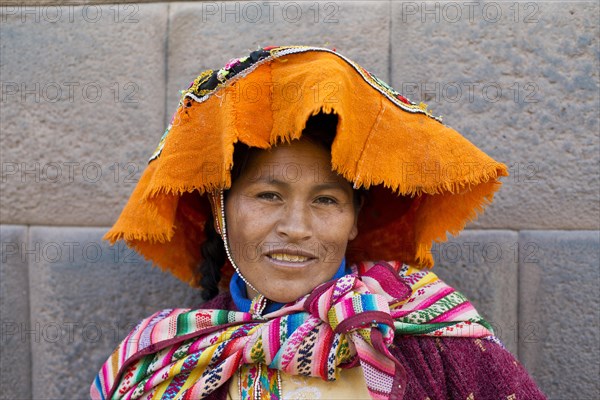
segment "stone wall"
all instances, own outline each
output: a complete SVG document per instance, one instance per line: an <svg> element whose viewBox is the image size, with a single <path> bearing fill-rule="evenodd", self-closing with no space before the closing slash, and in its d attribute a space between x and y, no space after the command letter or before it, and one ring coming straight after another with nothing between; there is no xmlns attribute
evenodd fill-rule
<svg viewBox="0 0 600 400"><path fill-rule="evenodd" d="M178 94L199 73L263 45L305 44L334 48L353 59L415 101L422 101L479 147L510 167L510 174L489 210L459 236L434 247L438 274L465 293L493 324L508 348L522 361L550 399L599 399L599 249L600 245L599 120L599 5L595 2L456 2L350 1L133 3L90 1L24 3L4 0L1 11L0 44L2 94L0 114L1 181L0 188L1 277L0 281L1 353L0 399L84 399L96 370L137 320L160 308L199 304L198 293L148 264L123 245L111 248L101 241L102 234L114 222L147 162L177 104Z"/></svg>

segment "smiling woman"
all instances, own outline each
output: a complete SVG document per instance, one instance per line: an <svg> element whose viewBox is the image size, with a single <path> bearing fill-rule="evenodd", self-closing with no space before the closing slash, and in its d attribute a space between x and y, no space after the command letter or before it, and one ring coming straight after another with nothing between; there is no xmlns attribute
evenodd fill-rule
<svg viewBox="0 0 600 400"><path fill-rule="evenodd" d="M347 243L356 237L358 212L353 202L353 191L349 182L331 170L330 154L325 148L305 139L279 146L270 151L260 151L252 155L242 173L234 183L226 198L225 204L228 238L234 261L243 276L248 280L249 296L253 297L260 293L270 300L285 303L293 301L309 293L317 286L330 280L339 268L345 255ZM248 258L245 249L256 248L253 257Z"/></svg>
<svg viewBox="0 0 600 400"><path fill-rule="evenodd" d="M432 115L424 104L416 105L352 61L329 49L298 46L260 48L246 57L229 61L223 69L203 72L183 95L178 109L125 209L106 237L113 242L121 238L146 257L191 285L202 287L205 303L197 309L166 309L138 323L102 367L91 389L91 398L138 399L228 399L364 398L387 399L538 399L545 398L523 368L495 337L490 325L462 295L425 269L434 266L430 251L433 240L444 241L447 233L457 234L492 198L506 169ZM266 83L274 84L266 94L247 96L248 87L261 88Z"/></svg>

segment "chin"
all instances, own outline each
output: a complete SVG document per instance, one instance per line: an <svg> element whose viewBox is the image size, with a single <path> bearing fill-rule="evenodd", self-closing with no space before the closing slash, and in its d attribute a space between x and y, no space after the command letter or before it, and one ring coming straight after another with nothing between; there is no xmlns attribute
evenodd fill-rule
<svg viewBox="0 0 600 400"><path fill-rule="evenodd" d="M308 293L305 293L297 295L293 295L281 296L282 295L277 296L267 297L269 300L280 303L288 303L293 302L304 296L304 295Z"/></svg>
<svg viewBox="0 0 600 400"><path fill-rule="evenodd" d="M311 292L311 290L304 290L306 291L299 290L295 290L291 291L287 289L282 289L274 293L270 297L269 295L265 295L269 300L280 303L288 303L293 302Z"/></svg>
<svg viewBox="0 0 600 400"><path fill-rule="evenodd" d="M294 277L287 276L283 277L276 276L275 273L271 274L271 279L267 281L263 281L261 285L257 285L257 289L269 300L280 303L287 303L294 302L300 298L311 293L317 287L331 279L334 274L328 275L318 275L312 270L310 271L302 271L305 279L307 274L312 276L314 279L309 281L302 279L295 274Z"/></svg>

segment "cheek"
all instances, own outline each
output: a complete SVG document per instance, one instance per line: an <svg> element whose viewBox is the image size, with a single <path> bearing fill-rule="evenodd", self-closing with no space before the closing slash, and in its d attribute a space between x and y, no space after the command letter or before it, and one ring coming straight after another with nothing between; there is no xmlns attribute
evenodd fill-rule
<svg viewBox="0 0 600 400"><path fill-rule="evenodd" d="M316 218L318 226L316 230L318 233L318 237L322 245L326 248L328 253L332 255L344 255L348 241L352 239L354 228L354 222L355 218L353 213L343 212L333 216L330 218Z"/></svg>
<svg viewBox="0 0 600 400"><path fill-rule="evenodd" d="M262 207L258 206L251 201L246 200L242 198L237 198L226 205L226 215L228 232L228 236L231 244L236 243L240 244L257 243L263 240L265 236L269 231L269 227L271 223L268 218L268 215Z"/></svg>
<svg viewBox="0 0 600 400"><path fill-rule="evenodd" d="M319 227L316 231L323 233L323 234L332 238L338 238L338 240L347 240L354 226L355 217L353 212L347 210L339 211L338 210L325 214L315 215L315 225Z"/></svg>

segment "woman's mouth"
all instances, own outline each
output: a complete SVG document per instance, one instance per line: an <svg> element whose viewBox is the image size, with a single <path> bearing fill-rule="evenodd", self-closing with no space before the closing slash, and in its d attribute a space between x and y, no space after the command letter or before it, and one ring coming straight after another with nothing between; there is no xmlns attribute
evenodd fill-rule
<svg viewBox="0 0 600 400"><path fill-rule="evenodd" d="M297 262L304 262L310 259L309 258L309 257L299 255L295 255L283 253L274 253L269 255L269 257L273 259L278 261Z"/></svg>
<svg viewBox="0 0 600 400"><path fill-rule="evenodd" d="M266 255L269 261L274 264L281 266L288 267L304 267L312 263L316 258L305 255L285 253L281 252L275 252Z"/></svg>

